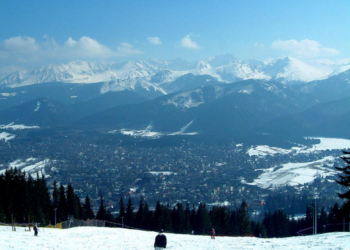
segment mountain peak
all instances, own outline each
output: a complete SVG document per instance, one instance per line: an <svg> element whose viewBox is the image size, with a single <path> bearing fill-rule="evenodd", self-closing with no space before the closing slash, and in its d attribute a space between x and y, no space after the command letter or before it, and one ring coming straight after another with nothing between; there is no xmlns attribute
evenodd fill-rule
<svg viewBox="0 0 350 250"><path fill-rule="evenodd" d="M228 53L226 54L213 57L211 57L206 61L213 67L219 67L224 65L228 65L233 63L237 63L240 61L237 58L232 55Z"/></svg>

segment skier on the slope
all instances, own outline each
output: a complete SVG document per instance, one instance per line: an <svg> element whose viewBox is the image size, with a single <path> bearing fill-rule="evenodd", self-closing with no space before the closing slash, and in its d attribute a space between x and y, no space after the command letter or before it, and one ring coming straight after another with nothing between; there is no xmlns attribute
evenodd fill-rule
<svg viewBox="0 0 350 250"><path fill-rule="evenodd" d="M215 239L215 232L214 228L212 228L211 235L211 239Z"/></svg>
<svg viewBox="0 0 350 250"><path fill-rule="evenodd" d="M163 233L163 229L162 229L158 232L160 233L156 236L154 246L156 250L158 250L165 249L167 244L167 239L165 235Z"/></svg>
<svg viewBox="0 0 350 250"><path fill-rule="evenodd" d="M34 236L38 236L38 229L36 225L33 225L34 232Z"/></svg>

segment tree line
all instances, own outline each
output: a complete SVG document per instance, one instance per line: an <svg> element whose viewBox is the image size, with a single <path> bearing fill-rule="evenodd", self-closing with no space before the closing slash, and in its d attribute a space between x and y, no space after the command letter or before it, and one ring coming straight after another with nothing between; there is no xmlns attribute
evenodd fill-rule
<svg viewBox="0 0 350 250"><path fill-rule="evenodd" d="M117 216L113 216L110 210L105 207L103 197L100 198L100 207L96 214L92 209L90 198L86 196L85 203L81 204L80 200L74 192L74 187L70 183L65 187L54 182L51 196L44 176L33 178L25 173L15 169L6 169L4 174L0 175L0 222L11 223L12 219L16 222L21 223L36 222L45 225L66 221L71 217L82 220L95 219L108 221L110 226L115 226L157 231L161 229L167 232L203 235L209 234L213 227L218 235L252 235L264 237L284 237L296 235L298 231L312 226L314 205L311 201L306 208L306 217L301 219L290 218L285 211L281 210L265 213L262 220L250 220L249 205L243 200L235 210L224 206L215 206L211 209L207 208L206 204L200 202L197 206L179 203L173 206L157 202L154 210L150 209L148 202L141 198L136 210L129 195L126 205L122 196L119 201L119 212ZM328 213L323 207L318 214L318 224L320 228L317 232L328 232L342 229L341 223L348 222L349 208L347 201L342 207L336 204L330 208ZM328 224L340 224L331 228Z"/></svg>

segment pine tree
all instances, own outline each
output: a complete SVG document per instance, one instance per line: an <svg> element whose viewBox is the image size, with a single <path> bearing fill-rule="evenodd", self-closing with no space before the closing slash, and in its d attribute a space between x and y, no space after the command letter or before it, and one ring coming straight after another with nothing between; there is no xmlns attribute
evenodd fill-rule
<svg viewBox="0 0 350 250"><path fill-rule="evenodd" d="M191 231L194 231L194 234L196 234L198 233L194 230L197 228L196 221L196 212L194 204L192 206L190 217Z"/></svg>
<svg viewBox="0 0 350 250"><path fill-rule="evenodd" d="M153 222L153 230L158 231L162 228L163 220L163 206L161 206L159 199L156 204L156 208L154 213Z"/></svg>
<svg viewBox="0 0 350 250"><path fill-rule="evenodd" d="M205 204L200 203L196 214L196 225L195 230L196 234L198 234L205 235L210 233L212 226L210 220L208 211Z"/></svg>
<svg viewBox="0 0 350 250"><path fill-rule="evenodd" d="M144 201L143 196L140 200L139 206L135 216L135 227L139 228L143 228L144 224Z"/></svg>
<svg viewBox="0 0 350 250"><path fill-rule="evenodd" d="M132 227L134 222L134 216L133 209L134 211L133 205L131 199L131 197L129 197L127 206L126 210L125 221L125 225L130 226L128 227Z"/></svg>
<svg viewBox="0 0 350 250"><path fill-rule="evenodd" d="M239 209L238 208L238 213L239 227L240 235L249 235L251 234L250 221L248 208L248 204L243 200Z"/></svg>
<svg viewBox="0 0 350 250"><path fill-rule="evenodd" d="M343 167L335 167L336 169L337 170L341 172L341 174L338 174L340 180L336 180L337 183L347 188L347 191L341 194L342 193L338 193L338 196L343 199L345 199L346 203L350 203L350 161L349 154L350 156L350 151L345 151L344 149L343 153L344 155L340 158L346 162L346 166L342 168Z"/></svg>
<svg viewBox="0 0 350 250"><path fill-rule="evenodd" d="M230 228L229 224L230 220L230 212L228 208L224 206L214 206L210 212L210 216L211 222L217 233L228 235L230 232Z"/></svg>
<svg viewBox="0 0 350 250"><path fill-rule="evenodd" d="M192 231L191 220L191 212L189 207L189 203L187 201L184 213L184 233L190 233Z"/></svg>
<svg viewBox="0 0 350 250"><path fill-rule="evenodd" d="M85 204L83 205L85 217L84 219L86 220L87 219L94 219L94 213L91 207L92 207L90 199L88 195L87 195L85 199Z"/></svg>
<svg viewBox="0 0 350 250"><path fill-rule="evenodd" d="M233 210L232 212L231 210L230 220L230 224L229 222L230 228L230 233L233 235L239 235L239 230L238 215L237 217L238 213L238 210Z"/></svg>
<svg viewBox="0 0 350 250"><path fill-rule="evenodd" d="M173 232L172 220L171 213L171 209L169 204L167 204L167 206L162 205L163 215L162 223L161 224L161 228L166 231L171 232Z"/></svg>
<svg viewBox="0 0 350 250"><path fill-rule="evenodd" d="M101 194L100 201L100 207L96 215L96 219L99 220L105 220L106 214L106 209L104 205L103 197Z"/></svg>
<svg viewBox="0 0 350 250"><path fill-rule="evenodd" d="M152 220L153 214L151 210L150 212L149 206L146 200L144 207L144 225L143 229L147 230L151 230L152 228Z"/></svg>
<svg viewBox="0 0 350 250"><path fill-rule="evenodd" d="M65 191L65 190L62 184L60 186L59 203L59 205L57 210L57 214L58 222L65 221L68 219L67 206Z"/></svg>
<svg viewBox="0 0 350 250"><path fill-rule="evenodd" d="M117 219L117 223L119 223L124 225L125 213L125 207L123 197L121 197L119 201L119 217Z"/></svg>
<svg viewBox="0 0 350 250"><path fill-rule="evenodd" d="M66 194L67 200L67 211L69 216L72 216L77 219L80 219L79 210L80 207L79 206L80 200L78 203L78 199L74 193L74 189L71 183L70 183L67 188Z"/></svg>
<svg viewBox="0 0 350 250"><path fill-rule="evenodd" d="M184 231L184 227L185 221L183 208L182 204L178 202L174 208L173 209L171 215L172 219L172 223L173 229L175 233L183 233Z"/></svg>

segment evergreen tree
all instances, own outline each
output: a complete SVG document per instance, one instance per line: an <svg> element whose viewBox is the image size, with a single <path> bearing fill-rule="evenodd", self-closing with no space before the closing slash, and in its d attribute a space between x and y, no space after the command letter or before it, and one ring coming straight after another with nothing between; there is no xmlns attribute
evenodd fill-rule
<svg viewBox="0 0 350 250"><path fill-rule="evenodd" d="M163 218L163 206L161 206L159 199L156 204L156 206L153 219L153 230L158 231L162 228Z"/></svg>
<svg viewBox="0 0 350 250"><path fill-rule="evenodd" d="M146 200L144 207L144 224L143 229L147 230L151 230L152 228L152 220L153 214L151 210L150 212L149 206Z"/></svg>
<svg viewBox="0 0 350 250"><path fill-rule="evenodd" d="M184 231L185 221L183 208L182 204L178 202L174 208L173 209L171 214L172 222L173 229L175 233L183 233Z"/></svg>
<svg viewBox="0 0 350 250"><path fill-rule="evenodd" d="M94 213L91 207L92 207L90 199L88 195L87 195L85 199L85 204L83 205L85 218L84 217L85 221L87 219L94 219Z"/></svg>
<svg viewBox="0 0 350 250"><path fill-rule="evenodd" d="M46 225L49 224L50 220L51 210L51 204L50 197L44 175L40 178L38 172L37 174L37 178L34 182L34 192L36 195L35 204L35 208L34 212L33 221L41 223L42 225Z"/></svg>
<svg viewBox="0 0 350 250"><path fill-rule="evenodd" d="M140 200L139 206L135 216L135 227L139 228L143 228L144 224L144 216L145 218L144 211L144 201L143 196Z"/></svg>
<svg viewBox="0 0 350 250"><path fill-rule="evenodd" d="M106 210L105 219L107 222L112 222L107 225L114 227L112 226L114 226L113 222L115 222L115 219L110 210L111 209L108 209Z"/></svg>
<svg viewBox="0 0 350 250"><path fill-rule="evenodd" d="M210 214L209 212L211 222L216 232L221 234L226 235L230 234L230 225L229 227L230 219L230 212L228 208L224 206L214 206L210 212Z"/></svg>
<svg viewBox="0 0 350 250"><path fill-rule="evenodd" d="M169 204L167 204L167 206L162 205L163 214L162 219L163 217L161 224L161 228L166 231L171 232L173 232L172 221L171 213L171 209Z"/></svg>
<svg viewBox="0 0 350 250"><path fill-rule="evenodd" d="M231 211L230 220L230 224L229 222L230 228L230 233L233 235L239 235L239 231L238 214L238 208L235 212L235 210Z"/></svg>
<svg viewBox="0 0 350 250"><path fill-rule="evenodd" d="M67 205L65 193L65 190L62 184L60 186L59 203L59 205L57 210L57 214L58 222L65 221L68 219Z"/></svg>
<svg viewBox="0 0 350 250"><path fill-rule="evenodd" d="M350 156L350 151L345 151L344 149L343 153L344 155L340 158L346 162L346 166L342 168L343 167L335 167L336 169L337 170L341 172L342 173L337 176L341 179L335 181L342 186L347 188L345 192L343 193L338 193L338 196L343 199L345 199L346 203L350 203L350 161L349 154Z"/></svg>
<svg viewBox="0 0 350 250"><path fill-rule="evenodd" d="M123 224L124 226L125 212L125 207L123 197L121 197L119 201L119 215L117 219L117 223Z"/></svg>
<svg viewBox="0 0 350 250"><path fill-rule="evenodd" d="M106 214L106 209L104 205L103 197L101 194L100 201L100 207L96 215L96 219L99 220L105 220Z"/></svg>
<svg viewBox="0 0 350 250"><path fill-rule="evenodd" d="M134 216L133 209L134 211L133 205L131 199L131 197L129 197L127 206L126 210L125 219L125 225L130 226L128 227L132 227L134 222Z"/></svg>
<svg viewBox="0 0 350 250"><path fill-rule="evenodd" d="M249 235L251 234L250 221L248 208L248 204L243 200L239 209L238 210L238 219L239 225L240 235Z"/></svg>
<svg viewBox="0 0 350 250"><path fill-rule="evenodd" d="M76 196L74 193L74 189L71 183L70 183L67 188L66 194L67 200L67 211L69 216L72 216L77 219L80 219L79 208L80 210L80 200Z"/></svg>
<svg viewBox="0 0 350 250"><path fill-rule="evenodd" d="M212 226L210 220L208 211L205 204L200 203L196 214L196 225L195 230L196 234L198 234L205 235L210 233Z"/></svg>
<svg viewBox="0 0 350 250"><path fill-rule="evenodd" d="M196 235L198 233L194 230L197 228L196 221L196 212L194 204L192 206L190 217L191 231L193 230Z"/></svg>
<svg viewBox="0 0 350 250"><path fill-rule="evenodd" d="M191 212L189 207L189 203L187 201L184 213L184 233L190 233L192 231L191 218Z"/></svg>
<svg viewBox="0 0 350 250"><path fill-rule="evenodd" d="M55 208L56 210L56 221L57 219L57 209L59 206L59 191L56 180L55 180L53 184L53 188L52 197L53 198L52 203L52 214L51 219L53 226L55 222Z"/></svg>

